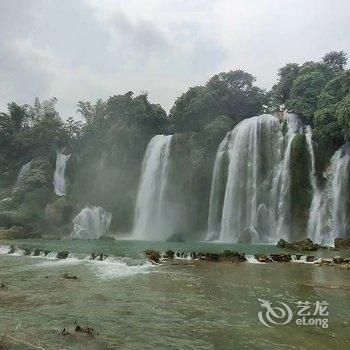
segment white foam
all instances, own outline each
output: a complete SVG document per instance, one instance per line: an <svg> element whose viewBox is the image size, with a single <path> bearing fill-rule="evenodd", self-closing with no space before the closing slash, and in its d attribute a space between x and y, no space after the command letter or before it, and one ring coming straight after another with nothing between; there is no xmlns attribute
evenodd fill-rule
<svg viewBox="0 0 350 350"><path fill-rule="evenodd" d="M16 248L15 252L10 255L17 256L21 256L25 255L25 251L20 249Z"/></svg>
<svg viewBox="0 0 350 350"><path fill-rule="evenodd" d="M30 255L31 258L46 258L45 252L44 251L40 251L38 256L37 254L35 257L34 252L34 250Z"/></svg>
<svg viewBox="0 0 350 350"><path fill-rule="evenodd" d="M31 267L36 268L54 268L62 266L82 264L85 260L72 258L67 258L65 259L49 259L46 261L42 261L34 265L31 265Z"/></svg>
<svg viewBox="0 0 350 350"><path fill-rule="evenodd" d="M263 262L259 262L255 257L254 255L246 255L246 258L248 263L257 264L264 264Z"/></svg>
<svg viewBox="0 0 350 350"><path fill-rule="evenodd" d="M292 260L290 261L297 263L312 264L317 263L322 261L322 258L317 258L316 260L308 262L307 260L307 256L306 255L302 255L299 260L297 259L296 255L293 255L291 256Z"/></svg>
<svg viewBox="0 0 350 350"><path fill-rule="evenodd" d="M124 261L115 257L113 261L107 259L103 261L91 261L90 266L99 278L106 279L119 278L123 278L140 274L150 273L152 269L155 265L151 264L150 262L146 262L138 265L129 265Z"/></svg>
<svg viewBox="0 0 350 350"><path fill-rule="evenodd" d="M192 253L179 253L175 252L174 255L174 260L190 260L188 261L192 260Z"/></svg>
<svg viewBox="0 0 350 350"><path fill-rule="evenodd" d="M58 252L52 251L54 252L49 252L46 256L47 259L57 259Z"/></svg>
<svg viewBox="0 0 350 350"><path fill-rule="evenodd" d="M9 245L0 245L0 254L9 254L7 253L11 250L11 246Z"/></svg>

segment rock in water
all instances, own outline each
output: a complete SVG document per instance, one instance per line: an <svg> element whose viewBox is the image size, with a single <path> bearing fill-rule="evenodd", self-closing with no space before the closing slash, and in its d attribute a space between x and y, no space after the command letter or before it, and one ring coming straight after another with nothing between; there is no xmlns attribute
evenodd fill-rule
<svg viewBox="0 0 350 350"><path fill-rule="evenodd" d="M161 256L161 255L158 251L152 250L147 250L145 253L148 259L153 262L155 263L159 263Z"/></svg>
<svg viewBox="0 0 350 350"><path fill-rule="evenodd" d="M111 214L101 207L86 207L73 219L74 229L72 235L71 235L73 239L97 239L104 234L106 234L109 230L111 219Z"/></svg>
<svg viewBox="0 0 350 350"><path fill-rule="evenodd" d="M315 243L313 243L311 239L308 238L306 239L290 243L282 239L278 240L277 247L284 249L288 249L302 251L315 251L322 247L321 246Z"/></svg>
<svg viewBox="0 0 350 350"><path fill-rule="evenodd" d="M336 249L345 250L350 250L350 238L336 238L334 241L334 245Z"/></svg>

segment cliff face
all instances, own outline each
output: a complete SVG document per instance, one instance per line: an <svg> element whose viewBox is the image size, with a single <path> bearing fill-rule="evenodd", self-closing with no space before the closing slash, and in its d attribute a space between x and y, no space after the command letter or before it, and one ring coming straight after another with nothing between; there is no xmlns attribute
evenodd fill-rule
<svg viewBox="0 0 350 350"><path fill-rule="evenodd" d="M290 161L291 175L290 193L291 207L291 227L292 237L297 240L306 238L307 232L307 226L309 214L309 210L312 199L312 188L310 178L311 161L306 142L306 136L303 134L297 134L292 141Z"/></svg>
<svg viewBox="0 0 350 350"><path fill-rule="evenodd" d="M211 172L213 160L209 158L206 150L196 146L196 134L174 134L171 146L167 196L174 206L174 213L177 217L175 225L175 233L179 234L184 238L189 239L202 238L200 232L206 231L211 180Z"/></svg>

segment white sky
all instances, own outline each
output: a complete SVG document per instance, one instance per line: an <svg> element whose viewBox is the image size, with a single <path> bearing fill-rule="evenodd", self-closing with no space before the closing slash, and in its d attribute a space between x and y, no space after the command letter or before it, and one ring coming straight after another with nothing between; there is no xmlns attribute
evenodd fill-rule
<svg viewBox="0 0 350 350"><path fill-rule="evenodd" d="M167 110L172 106L176 98L192 86L205 83L209 77L219 72L234 69L244 69L258 78L258 85L269 89L276 80L277 69L288 62L303 62L309 60L320 60L324 53L334 50L343 50L350 54L350 0L190 0L0 0L0 110L4 111L7 103L14 100L21 104L32 103L35 96L44 99L54 96L58 98L58 109L62 117L75 116L76 104L78 100L95 100L131 90L135 92L148 91L151 101L160 103Z"/></svg>

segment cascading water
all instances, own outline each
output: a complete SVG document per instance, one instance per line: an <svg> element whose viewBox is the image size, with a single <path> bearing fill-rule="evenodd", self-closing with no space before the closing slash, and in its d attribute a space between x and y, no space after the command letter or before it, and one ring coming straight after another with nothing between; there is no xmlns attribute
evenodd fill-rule
<svg viewBox="0 0 350 350"><path fill-rule="evenodd" d="M166 212L165 194L167 183L169 162L170 146L173 135L157 135L152 138L147 147L144 158L142 168L142 173L139 186L136 205L132 237L136 239L149 240L164 240L172 234Z"/></svg>
<svg viewBox="0 0 350 350"><path fill-rule="evenodd" d="M101 207L92 206L94 207L86 207L81 210L79 214L73 219L74 229L71 237L75 239L98 239L102 235L108 232L109 230L111 219L111 214Z"/></svg>
<svg viewBox="0 0 350 350"><path fill-rule="evenodd" d="M289 220L290 210L289 205L290 169L289 165L291 145L294 136L303 129L297 116L285 113L285 121L281 124L276 116L268 115L263 115L243 120L225 137L218 150L214 167L208 224L208 231L207 240L218 239L223 242L236 242L240 240L247 240L253 242L274 242L281 238L289 239Z"/></svg>
<svg viewBox="0 0 350 350"><path fill-rule="evenodd" d="M218 235L220 231L220 227L221 223L220 221L223 203L222 197L223 199L222 193L225 189L224 184L226 181L225 175L226 175L224 163L227 157L227 151L230 132L225 137L220 144L217 152L215 161L214 166L212 182L210 196L209 208L208 225L208 231L207 240L214 240L218 239Z"/></svg>
<svg viewBox="0 0 350 350"><path fill-rule="evenodd" d="M326 184L322 192L319 188L315 189L311 208L308 226L308 234L311 239L317 242L327 244L333 244L335 238L348 236L350 231L350 223L348 217L349 203L347 203L347 198L350 188L350 150L348 146L344 146L335 153L325 174Z"/></svg>
<svg viewBox="0 0 350 350"><path fill-rule="evenodd" d="M21 168L16 180L15 187L18 187L21 183L24 177L27 173L30 168L32 161L27 162L29 163L24 164Z"/></svg>
<svg viewBox="0 0 350 350"><path fill-rule="evenodd" d="M66 155L62 153L57 153L56 163L56 167L55 169L53 182L56 195L61 196L67 195L66 194L66 186L65 173L66 165L70 157L70 154Z"/></svg>

